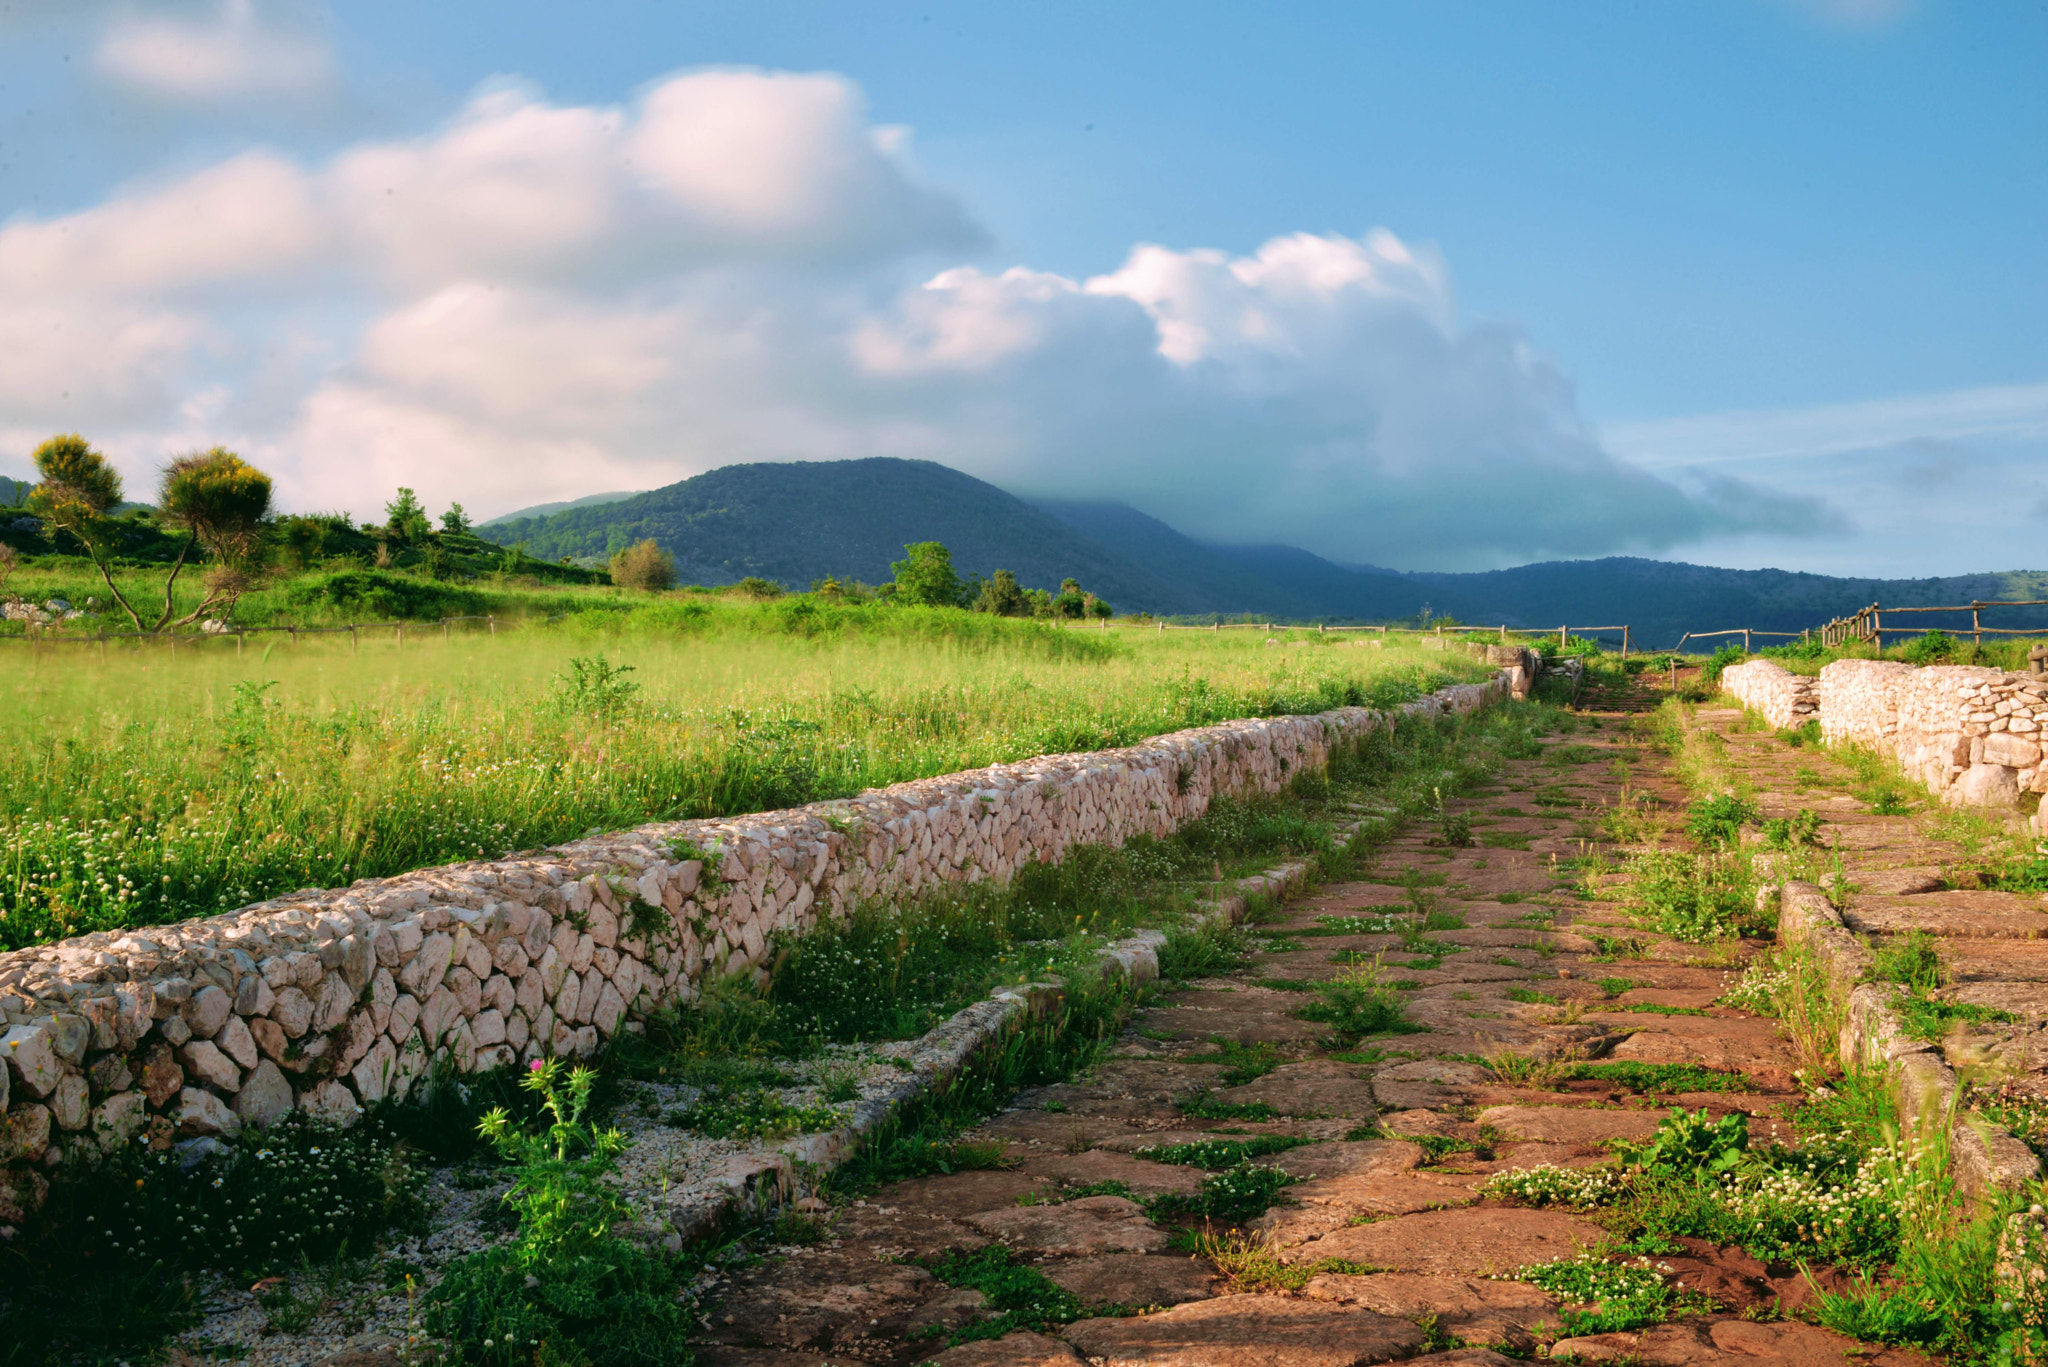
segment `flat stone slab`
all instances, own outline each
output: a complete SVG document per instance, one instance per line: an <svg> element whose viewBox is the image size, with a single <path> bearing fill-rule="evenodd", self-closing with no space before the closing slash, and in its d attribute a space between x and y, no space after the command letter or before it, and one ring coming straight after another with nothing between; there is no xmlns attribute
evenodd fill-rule
<svg viewBox="0 0 2048 1367"><path fill-rule="evenodd" d="M1476 1124L1492 1127L1512 1139L1590 1146L1614 1139L1642 1139L1655 1132L1666 1111L1614 1110L1590 1107L1510 1105L1486 1108L1476 1116Z"/></svg>
<svg viewBox="0 0 2048 1367"><path fill-rule="evenodd" d="M1350 1174L1305 1182L1287 1189L1287 1197L1303 1206L1330 1206L1352 1213L1380 1216L1402 1215L1472 1204L1478 1198L1469 1190L1424 1176Z"/></svg>
<svg viewBox="0 0 2048 1367"><path fill-rule="evenodd" d="M1308 1145L1253 1160L1305 1180L1346 1176L1377 1176L1403 1173L1420 1166L1425 1152L1420 1145L1401 1140L1363 1140L1359 1141L1332 1141Z"/></svg>
<svg viewBox="0 0 2048 1367"><path fill-rule="evenodd" d="M1899 934L1921 929L1942 937L2020 939L2038 939L2048 936L2048 914L2040 897L2007 892L1963 890L1927 893L1908 897L1853 896L1842 918L1850 929L1863 933Z"/></svg>
<svg viewBox="0 0 2048 1367"><path fill-rule="evenodd" d="M1372 1085L1359 1066L1318 1059L1282 1066L1251 1083L1215 1092L1216 1098L1234 1104L1263 1102L1288 1115L1317 1114L1370 1118L1379 1112Z"/></svg>
<svg viewBox="0 0 2048 1367"><path fill-rule="evenodd" d="M1152 1316L1076 1321L1062 1335L1085 1356L1105 1367L1362 1367L1406 1356L1423 1342L1423 1332L1411 1323L1362 1308L1260 1295L1236 1295L1184 1304Z"/></svg>
<svg viewBox="0 0 2048 1367"><path fill-rule="evenodd" d="M1268 1014L1255 1011L1168 1007L1146 1012L1145 1029L1205 1040L1215 1036L1245 1044L1264 1042L1280 1044L1315 1040L1322 1035L1323 1027L1278 1013Z"/></svg>
<svg viewBox="0 0 2048 1367"><path fill-rule="evenodd" d="M1954 939L1942 945L1942 954L1956 981L1960 983L1975 981L2006 982L2020 981L2039 982L2048 981L2048 941L1988 939Z"/></svg>
<svg viewBox="0 0 2048 1367"><path fill-rule="evenodd" d="M1651 1063L1686 1063L1752 1074L1789 1073L1793 1065L1786 1043L1777 1032L1776 1022L1766 1017L1715 1016L1711 1017L1668 1017L1640 1014L1629 1017L1635 1031L1608 1053L1612 1060ZM1606 1025L1620 1024L1620 1013L1589 1013L1588 1019Z"/></svg>
<svg viewBox="0 0 2048 1367"><path fill-rule="evenodd" d="M1557 1211L1486 1206L1424 1213L1341 1229L1281 1253L1282 1262L1297 1264L1333 1257L1403 1271L1445 1276L1511 1275L1527 1266L1573 1256L1607 1238L1607 1231L1593 1222Z"/></svg>
<svg viewBox="0 0 2048 1367"><path fill-rule="evenodd" d="M877 1260L848 1251L820 1249L807 1251L750 1271L724 1299L714 1324L713 1336L734 1346L826 1350L861 1339L899 1335L938 1282L922 1268Z"/></svg>
<svg viewBox="0 0 2048 1367"><path fill-rule="evenodd" d="M1313 1278L1303 1289L1303 1296L1358 1305L1385 1315L1411 1320L1432 1314L1444 1330L1469 1341L1527 1343L1535 1326L1555 1318L1558 1301L1535 1288L1519 1282L1465 1277L1432 1276L1398 1272L1363 1275L1326 1274Z"/></svg>
<svg viewBox="0 0 2048 1367"><path fill-rule="evenodd" d="M922 1215L961 1219L997 1206L1014 1204L1018 1198L1043 1187L1045 1179L1020 1171L990 1169L920 1178L884 1186L867 1199L870 1206Z"/></svg>
<svg viewBox="0 0 2048 1367"><path fill-rule="evenodd" d="M984 1212L968 1217L968 1224L1012 1247L1070 1256L1114 1252L1154 1252L1164 1249L1170 1240L1167 1232L1149 1223L1138 1204L1117 1196L1092 1196L1056 1205L1018 1207Z"/></svg>
<svg viewBox="0 0 2048 1367"><path fill-rule="evenodd" d="M1080 1367L1084 1359L1066 1342L1025 1331L1015 1331L1000 1338L963 1343L926 1360L930 1367Z"/></svg>
<svg viewBox="0 0 2048 1367"><path fill-rule="evenodd" d="M1020 1144L1047 1145L1061 1149L1089 1147L1119 1137L1142 1133L1122 1117L1098 1117L1030 1109L1002 1111L976 1127L975 1133Z"/></svg>
<svg viewBox="0 0 2048 1367"><path fill-rule="evenodd" d="M1048 1279L1080 1298L1084 1304L1135 1307L1168 1306L1212 1297L1217 1279L1214 1269L1202 1259L1161 1255L1113 1254L1062 1260L1047 1264L1041 1269Z"/></svg>
<svg viewBox="0 0 2048 1367"><path fill-rule="evenodd" d="M1207 1175L1201 1169L1162 1163L1133 1157L1127 1154L1098 1149L1076 1154L1036 1154L1027 1158L1020 1169L1024 1174L1068 1186L1081 1186L1110 1181L1122 1182L1135 1194L1146 1196L1170 1193L1192 1193Z"/></svg>
<svg viewBox="0 0 2048 1367"><path fill-rule="evenodd" d="M1920 865L1894 868L1857 870L1852 873L1850 880L1864 895L1897 897L1929 893L1943 890L1945 879L1940 866Z"/></svg>
<svg viewBox="0 0 2048 1367"><path fill-rule="evenodd" d="M1933 1367L1933 1360L1909 1350L1866 1345L1798 1321L1760 1323L1732 1319L1709 1323L1662 1324L1639 1332L1606 1334L1559 1340L1550 1348L1552 1361L1608 1362L1624 1359L1661 1367L1757 1367L1762 1363L1786 1364L1790 1367L1841 1367L1850 1359L1867 1367Z"/></svg>

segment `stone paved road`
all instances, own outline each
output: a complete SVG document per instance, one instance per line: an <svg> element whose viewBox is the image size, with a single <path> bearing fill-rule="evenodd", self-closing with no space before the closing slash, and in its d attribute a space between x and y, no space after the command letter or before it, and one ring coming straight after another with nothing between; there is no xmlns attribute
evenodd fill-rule
<svg viewBox="0 0 2048 1367"><path fill-rule="evenodd" d="M1015 1167L904 1181L836 1214L829 1242L747 1270L709 1315L704 1367L811 1367L824 1362L996 1367L1089 1362L1157 1367L1346 1367L1401 1358L1505 1366L1508 1358L1481 1348L1436 1353L1448 1337L1525 1356L1556 1335L1556 1303L1504 1274L1592 1246L1604 1230L1583 1217L1478 1198L1486 1174L1543 1163L1596 1165L1609 1138L1648 1134L1671 1103L1750 1113L1759 1132L1792 1100L1792 1059L1772 1022L1712 1006L1744 954L1650 941L1570 896L1552 858L1576 855L1595 837L1592 813L1626 789L1672 805L1684 801L1661 756L1629 737L1623 717L1609 712L1552 741L1544 758L1511 764L1493 791L1463 802L1479 844L1445 849L1421 826L1385 850L1366 880L1322 887L1261 928L1267 950L1234 977L1191 984L1138 1014L1109 1059L1089 1077L1024 1093L981 1132L1007 1141ZM1297 1292L1241 1291L1208 1260L1168 1252L1170 1232L1117 1194L1056 1201L1063 1189L1120 1181L1134 1197L1191 1190L1205 1174L1137 1156L1145 1146L1248 1133L1280 1133L1314 1141L1265 1160L1304 1180L1244 1232L1292 1269L1333 1259L1378 1270L1316 1274ZM1841 1363L1846 1349L1884 1367L1925 1363L1913 1354L1858 1345L1797 1321L1750 1322L1741 1311L1806 1297L1798 1272L1701 1245L1669 1263L1727 1310L1638 1334L1576 1341L1584 1358L1631 1356L1644 1363ZM952 1289L915 1264L1000 1243L1090 1306L1157 1306L1144 1315L1083 1318L1050 1337L1024 1333L940 1351L945 1333L979 1315L980 1293ZM1753 1092L1652 1098L1588 1080L1547 1091L1508 1085L1480 1061L1505 1049L1539 1057L1575 1050L1649 1062L1699 1062L1747 1072ZM1296 1018L1304 984L1346 972L1341 960L1381 954L1422 1030L1347 1052L1328 1047L1325 1028ZM1378 918L1420 902L1465 924L1427 934L1434 948L1322 917ZM1268 1104L1279 1118L1261 1121L1199 1120L1182 1103L1204 1091L1216 1102ZM1279 1065L1251 1080L1226 1079L1218 1045L1273 1049ZM1629 1010L1641 1006L1706 1009L1704 1017Z"/></svg>

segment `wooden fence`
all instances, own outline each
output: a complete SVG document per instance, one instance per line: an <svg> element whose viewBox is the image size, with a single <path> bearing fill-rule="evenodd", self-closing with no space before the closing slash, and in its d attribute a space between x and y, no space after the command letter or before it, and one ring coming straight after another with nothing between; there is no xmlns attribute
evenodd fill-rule
<svg viewBox="0 0 2048 1367"><path fill-rule="evenodd" d="M1137 630L1184 630L1216 632L1245 629L1272 632L1283 630L1311 630L1321 633L1366 633L1388 638L1393 634L1433 636L1437 639L1464 638L1479 634L1497 635L1503 645L1513 638L1549 638L1552 629L1464 624L1409 628L1384 625L1332 625L1320 623L1292 626L1283 622L1221 622L1198 624L1170 622L1162 619L1150 622L1102 620L1098 625L1105 632L1113 627ZM1585 639L1620 632L1621 653L1625 659L1632 650L1631 626L1623 625L1582 626L1561 625L1555 632L1561 650L1573 634Z"/></svg>
<svg viewBox="0 0 2048 1367"><path fill-rule="evenodd" d="M1815 628L1789 632L1759 630L1746 627L1707 632L1688 632L1673 650L1682 650L1686 642L1741 635L1745 652L1751 651L1754 637L1816 641L1830 647L1854 641L1870 643L1881 652L1887 633L1896 638L1944 631L1959 637L1967 634L1981 647L1985 636L2048 636L2048 628L2001 628L1984 625L1983 612L1988 609L2048 606L2048 600L1979 601L1958 605L1894 607L1887 608L1875 603ZM1970 614L1970 626L1918 625L1896 621L1905 614Z"/></svg>

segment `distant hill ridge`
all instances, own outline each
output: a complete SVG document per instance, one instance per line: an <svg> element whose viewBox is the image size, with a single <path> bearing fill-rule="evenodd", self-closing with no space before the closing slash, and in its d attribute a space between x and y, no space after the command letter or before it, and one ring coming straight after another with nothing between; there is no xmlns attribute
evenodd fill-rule
<svg viewBox="0 0 2048 1367"><path fill-rule="evenodd" d="M649 537L673 554L686 582L728 583L753 574L799 588L826 576L884 582L908 541L945 542L962 574L1011 569L1027 587L1052 588L1069 575L1122 610L1184 615L1249 613L1279 618L1366 621L1412 618L1424 609L1476 623L1531 627L1628 622L1642 648L1669 647L1685 632L1734 627L1796 631L1877 601L1902 606L2048 596L2048 573L2020 571L1910 580L1835 577L1775 570L1734 570L1630 557L1548 562L1479 573L1410 573L1343 565L1289 546L1212 546L1190 538L1157 519L1120 503L1043 499L1031 502L934 462L873 458L858 461L735 464L637 496L602 495L495 520L478 533L504 545L522 541L538 557L597 556ZM2009 610L1995 625L2048 626L2048 610Z"/></svg>

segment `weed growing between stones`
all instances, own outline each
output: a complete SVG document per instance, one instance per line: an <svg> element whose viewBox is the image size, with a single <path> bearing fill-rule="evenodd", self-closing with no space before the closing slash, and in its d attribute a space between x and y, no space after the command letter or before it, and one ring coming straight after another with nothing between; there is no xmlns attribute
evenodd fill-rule
<svg viewBox="0 0 2048 1367"><path fill-rule="evenodd" d="M1688 1298L1669 1281L1670 1268L1644 1256L1620 1263L1590 1254L1525 1268L1518 1278L1565 1302L1559 1320L1566 1334L1576 1336L1624 1331L1664 1322L1698 1297Z"/></svg>
<svg viewBox="0 0 2048 1367"><path fill-rule="evenodd" d="M1240 1139L1203 1140L1170 1145L1142 1147L1134 1151L1137 1157L1163 1163L1199 1167L1211 1171L1219 1171L1235 1167L1257 1157L1283 1152L1313 1141L1294 1136L1272 1135L1255 1135Z"/></svg>
<svg viewBox="0 0 2048 1367"><path fill-rule="evenodd" d="M1356 966L1335 978L1317 983L1316 991L1321 1000L1297 1009L1297 1018L1330 1026L1338 1047L1348 1047L1370 1036L1421 1032L1427 1028L1408 1020L1398 989L1380 978L1381 967L1376 958L1372 964Z"/></svg>
<svg viewBox="0 0 2048 1367"><path fill-rule="evenodd" d="M1146 1203L1146 1215L1157 1221L1198 1219L1238 1226L1260 1215L1279 1200L1281 1189L1301 1180L1278 1169L1246 1162L1240 1162L1212 1173L1193 1194L1170 1193L1158 1196Z"/></svg>
<svg viewBox="0 0 2048 1367"><path fill-rule="evenodd" d="M1935 995L1949 980L1950 974L1939 953L1937 938L1925 931L1915 931L1903 936L1891 937L1875 949L1864 981L1897 983L1907 990L1896 1005L1908 1036L1930 1042L1940 1042L1955 1026L2013 1022L2018 1019L2012 1012L1980 1005L1945 1000Z"/></svg>
<svg viewBox="0 0 2048 1367"><path fill-rule="evenodd" d="M1047 1334L1083 1316L1083 1304L1077 1296L1054 1283L1034 1268L1018 1264L1010 1250L998 1244L973 1252L925 1263L928 1271L950 1286L981 1292L992 1315L952 1332L945 1340L949 1347L965 1342L999 1338L1020 1329ZM1104 1309L1091 1307L1087 1314L1103 1315Z"/></svg>
<svg viewBox="0 0 2048 1367"><path fill-rule="evenodd" d="M1734 854L1692 854L1676 852L1653 852L1631 856L1625 867L1627 877L1621 893L1630 912L1644 924L1676 940L1692 943L1754 936L1772 928L1772 918L1757 909L1752 874L1747 860Z"/></svg>

